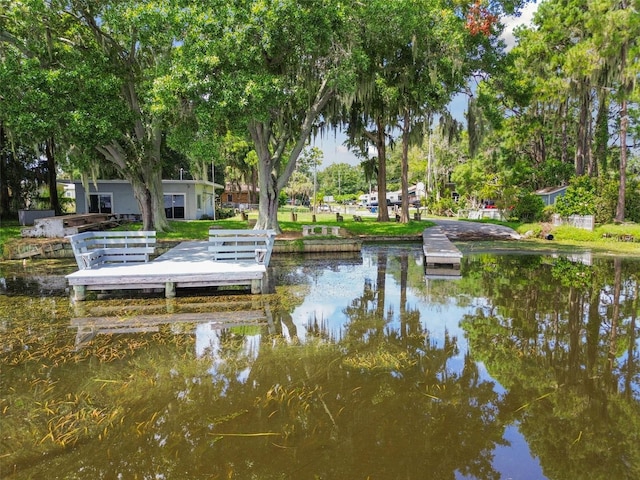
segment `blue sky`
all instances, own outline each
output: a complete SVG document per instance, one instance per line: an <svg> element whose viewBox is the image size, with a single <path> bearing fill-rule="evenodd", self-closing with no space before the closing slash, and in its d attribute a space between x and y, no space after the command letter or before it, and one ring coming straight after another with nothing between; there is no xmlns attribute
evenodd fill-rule
<svg viewBox="0 0 640 480"><path fill-rule="evenodd" d="M324 151L324 158L319 170L321 170L334 163L346 163L350 165L358 165L361 161L343 145L346 137L342 132L332 132L327 134L322 138L318 137L311 143ZM519 17L506 17L502 20L505 25L505 30L503 37L507 45L508 49L513 47L515 43L513 32L514 28L522 24L528 24L531 20L538 6L537 2L526 4ZM464 114L466 110L467 98L465 94L459 94L454 98L450 104L450 111L452 115L460 121L465 122Z"/></svg>

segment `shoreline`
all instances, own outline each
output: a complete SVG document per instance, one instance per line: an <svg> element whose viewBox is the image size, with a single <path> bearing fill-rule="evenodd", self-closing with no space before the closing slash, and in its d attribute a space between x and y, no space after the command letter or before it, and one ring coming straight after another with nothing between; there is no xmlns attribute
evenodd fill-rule
<svg viewBox="0 0 640 480"><path fill-rule="evenodd" d="M589 250L598 255L625 255L640 258L640 248L630 250L624 242L605 244L595 244L588 242L567 242L530 239L510 240L487 237L452 241L466 252L492 251L553 253L559 251L582 251ZM364 243L422 243L422 235L404 235L400 236L380 235L364 235L345 237L306 237L285 234L276 238L273 253L275 255L317 253L354 253L360 251ZM74 257L70 244L66 239L26 239L10 243L5 250L5 256L0 260L5 261L62 259ZM159 240L156 246L157 254L161 254L185 240Z"/></svg>

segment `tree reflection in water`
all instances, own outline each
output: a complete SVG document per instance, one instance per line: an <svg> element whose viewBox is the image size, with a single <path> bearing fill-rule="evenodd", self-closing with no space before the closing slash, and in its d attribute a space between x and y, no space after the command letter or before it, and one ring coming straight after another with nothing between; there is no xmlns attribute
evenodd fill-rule
<svg viewBox="0 0 640 480"><path fill-rule="evenodd" d="M463 259L461 280L425 280L418 246L366 247L361 257L273 259L276 293L258 298L239 296L176 299L171 305L157 299L87 301L80 321L63 297L31 298L18 295L0 295L2 378L0 408L3 432L12 432L1 441L0 472L9 478L206 478L444 478L640 478L637 326L639 261L596 258L590 266L541 255L468 255ZM78 349L70 321L87 326L87 316L97 316L121 330L92 336ZM497 455L515 458L510 464ZM137 326L125 334L124 325Z"/></svg>

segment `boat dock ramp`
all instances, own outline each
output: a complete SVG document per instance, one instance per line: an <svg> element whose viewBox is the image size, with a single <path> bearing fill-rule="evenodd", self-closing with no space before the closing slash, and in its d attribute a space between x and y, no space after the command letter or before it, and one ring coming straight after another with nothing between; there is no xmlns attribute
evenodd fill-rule
<svg viewBox="0 0 640 480"><path fill-rule="evenodd" d="M463 255L457 247L452 243L439 226L429 228L425 229L422 235L423 241L423 249L425 261L425 275L429 278L442 277L451 278L460 277L460 265Z"/></svg>

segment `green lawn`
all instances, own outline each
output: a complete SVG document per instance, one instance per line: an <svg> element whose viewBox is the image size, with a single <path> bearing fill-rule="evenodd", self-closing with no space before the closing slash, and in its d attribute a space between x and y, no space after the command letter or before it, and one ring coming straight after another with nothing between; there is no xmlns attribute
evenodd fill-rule
<svg viewBox="0 0 640 480"><path fill-rule="evenodd" d="M18 221L10 221L2 220L0 223L0 252L1 254L4 245L8 240L21 237L21 227Z"/></svg>
<svg viewBox="0 0 640 480"><path fill-rule="evenodd" d="M420 222L411 221L407 225L394 222L384 223L378 223L374 217L363 217L361 222L354 221L353 216L344 215L343 222L337 222L335 214L316 214L316 225L339 226L354 235L387 236L419 235L426 227L433 225L433 223L424 221ZM209 228L214 225L221 228L232 229L249 228L249 223L240 219L240 216L235 218L214 221L208 220L186 221L170 221L171 231L157 234L159 239L178 240L186 240L207 239ZM291 221L291 212L280 212L278 221L283 232L302 232L302 225L312 224L312 214L307 212L298 212L296 221ZM251 213L249 217L249 222L257 219L257 213ZM120 228L132 228L132 225Z"/></svg>

